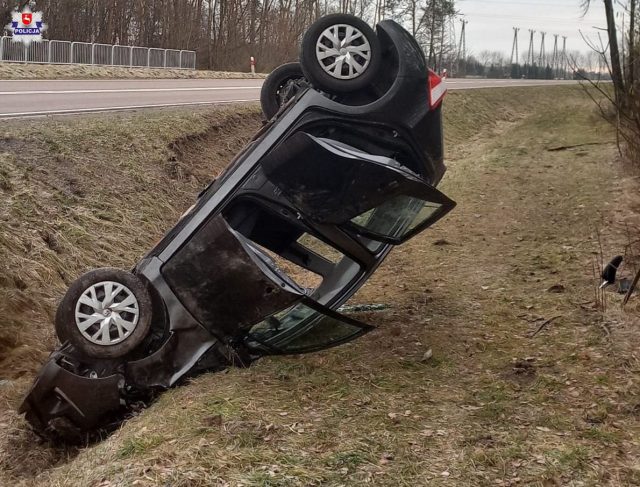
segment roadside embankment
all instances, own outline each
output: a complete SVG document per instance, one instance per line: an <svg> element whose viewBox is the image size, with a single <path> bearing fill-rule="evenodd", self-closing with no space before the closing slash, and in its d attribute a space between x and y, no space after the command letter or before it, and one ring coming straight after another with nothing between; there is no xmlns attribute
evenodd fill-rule
<svg viewBox="0 0 640 487"><path fill-rule="evenodd" d="M97 66L76 64L72 65L55 64L28 64L0 62L0 80L22 79L26 80L33 79L161 79L165 78L174 79L250 79L263 78L267 75L258 73L254 75L250 73L184 69L158 68L136 68L113 66Z"/></svg>

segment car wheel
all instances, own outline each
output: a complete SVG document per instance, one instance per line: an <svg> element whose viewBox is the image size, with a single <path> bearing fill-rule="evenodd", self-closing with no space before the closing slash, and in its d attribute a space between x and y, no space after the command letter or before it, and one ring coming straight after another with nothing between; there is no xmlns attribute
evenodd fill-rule
<svg viewBox="0 0 640 487"><path fill-rule="evenodd" d="M144 283L135 275L122 270L110 268L103 268L88 272L72 283L59 306L55 318L55 326L58 337L63 342L68 341L82 354L91 358L116 358L124 356L131 352L144 340L150 329L152 318L152 304L150 295Z"/></svg>
<svg viewBox="0 0 640 487"><path fill-rule="evenodd" d="M282 106L296 95L302 88L307 86L300 64L296 62L292 62L279 66L269 74L262 85L260 99L263 112L267 120L273 118Z"/></svg>
<svg viewBox="0 0 640 487"><path fill-rule="evenodd" d="M321 18L311 25L305 34L302 41L300 59L304 75L315 88L334 94L346 93L365 88L373 82L377 75L381 60L381 49L377 36L369 25L358 17L346 14L332 14Z"/></svg>

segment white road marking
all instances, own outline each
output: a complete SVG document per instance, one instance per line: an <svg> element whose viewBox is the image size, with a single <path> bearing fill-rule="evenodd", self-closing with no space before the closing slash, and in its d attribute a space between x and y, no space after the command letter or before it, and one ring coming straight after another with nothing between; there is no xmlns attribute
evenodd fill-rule
<svg viewBox="0 0 640 487"><path fill-rule="evenodd" d="M14 82L18 83L31 82L92 82L90 83L99 82L134 82L179 81L186 81L184 82L196 81L264 81L265 78L208 78L204 77L200 78L162 78L123 78L97 79L93 78L67 79L43 79L35 78L13 79L0 79L2 83Z"/></svg>
<svg viewBox="0 0 640 487"><path fill-rule="evenodd" d="M54 94L84 94L107 93L119 93L142 92L164 92L187 91L212 91L235 90L257 90L261 88L257 86L240 86L238 87L205 87L183 88L142 88L120 89L104 89L82 90L49 90L27 91L8 91L0 92L0 95L31 95Z"/></svg>
<svg viewBox="0 0 640 487"><path fill-rule="evenodd" d="M81 113L101 112L153 108L224 104L250 102L258 101L257 99L211 100L177 103L163 103L140 105L131 105L104 107L49 110L0 113L0 118L22 118L45 117L49 115L67 115ZM0 92L0 95L71 94L129 93L140 92L169 92L192 91L218 91L241 90L259 90L261 86L223 86L225 87L139 88L72 90L48 90L8 91ZM576 82L568 81L512 80L493 80L447 79L449 90L487 89L505 87L526 87L577 84ZM0 80L0 84L9 81L45 81L43 80ZM113 81L115 80L88 80L92 81ZM69 82L69 80L55 80L63 82ZM148 81L158 81L156 80L144 80Z"/></svg>
<svg viewBox="0 0 640 487"><path fill-rule="evenodd" d="M257 102L259 99L239 99L235 100L208 101L162 104L136 105L109 107L89 108L67 109L44 111L22 112L4 113L0 113L0 118L16 118L37 117L49 115L97 112L138 109L168 107L224 104L252 102Z"/></svg>
<svg viewBox="0 0 640 487"><path fill-rule="evenodd" d="M536 83L516 84L511 84L507 86L484 85L478 86L471 86L457 87L454 85L449 84L448 89L451 90L465 90L488 89L499 89L511 87L516 88L536 87L563 86L577 85L577 83L551 83L540 82Z"/></svg>

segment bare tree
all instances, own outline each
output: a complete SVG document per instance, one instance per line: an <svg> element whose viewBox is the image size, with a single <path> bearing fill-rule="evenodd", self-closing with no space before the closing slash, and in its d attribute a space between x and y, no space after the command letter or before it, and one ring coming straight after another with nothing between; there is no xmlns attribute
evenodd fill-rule
<svg viewBox="0 0 640 487"><path fill-rule="evenodd" d="M626 143L627 154L636 165L640 167L640 86L638 82L640 78L640 34L637 29L638 17L637 0L629 0L625 3L619 2L619 7L623 9L629 20L628 30L623 31L620 39L616 18L613 0L603 0L605 8L607 38L606 43L600 36L598 44L585 38L592 50L598 54L601 62L609 72L613 83L613 95L610 95L610 90L592 81L588 82L596 91L612 104L616 113L615 124L619 135ZM590 8L591 0L583 0L582 5L585 12ZM599 107L606 113L601 102L592 96ZM626 54L625 58L621 57L620 41Z"/></svg>
<svg viewBox="0 0 640 487"><path fill-rule="evenodd" d="M372 23L391 17L401 21L419 39L433 67L443 64L447 49L446 24L454 13L454 0L38 0L36 9L43 11L48 27L47 36L52 39L165 48L197 50L198 67L210 69L249 70L249 56L255 56L259 70L266 71L282 63L296 59L301 38L308 26L321 15L339 12L355 14ZM0 20L4 26L10 21L11 11L17 7L22 8L29 0L0 0Z"/></svg>

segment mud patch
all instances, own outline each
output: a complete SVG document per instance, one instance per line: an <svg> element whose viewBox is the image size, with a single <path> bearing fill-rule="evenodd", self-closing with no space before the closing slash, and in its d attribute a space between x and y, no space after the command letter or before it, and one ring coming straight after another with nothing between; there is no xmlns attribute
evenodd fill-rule
<svg viewBox="0 0 640 487"><path fill-rule="evenodd" d="M39 437L29 429L22 427L22 420L14 413L8 412L1 415L0 426L4 432L0 437L0 469L8 476L16 480L27 480L36 476L41 472L67 462L74 458L78 452L78 448L61 445L55 445L44 440Z"/></svg>
<svg viewBox="0 0 640 487"><path fill-rule="evenodd" d="M503 378L520 386L526 386L535 381L537 374L537 369L534 358L528 358L524 359L516 359L503 373Z"/></svg>
<svg viewBox="0 0 640 487"><path fill-rule="evenodd" d="M193 178L201 185L207 183L218 174L212 174L207 159L221 160L227 158L229 163L241 147L247 142L247 131L257 132L261 126L262 117L256 112L250 114L244 113L235 115L231 113L222 121L216 117L207 117L207 127L202 131L191 134L187 134L167 144L168 154L165 169L169 177L173 179Z"/></svg>

